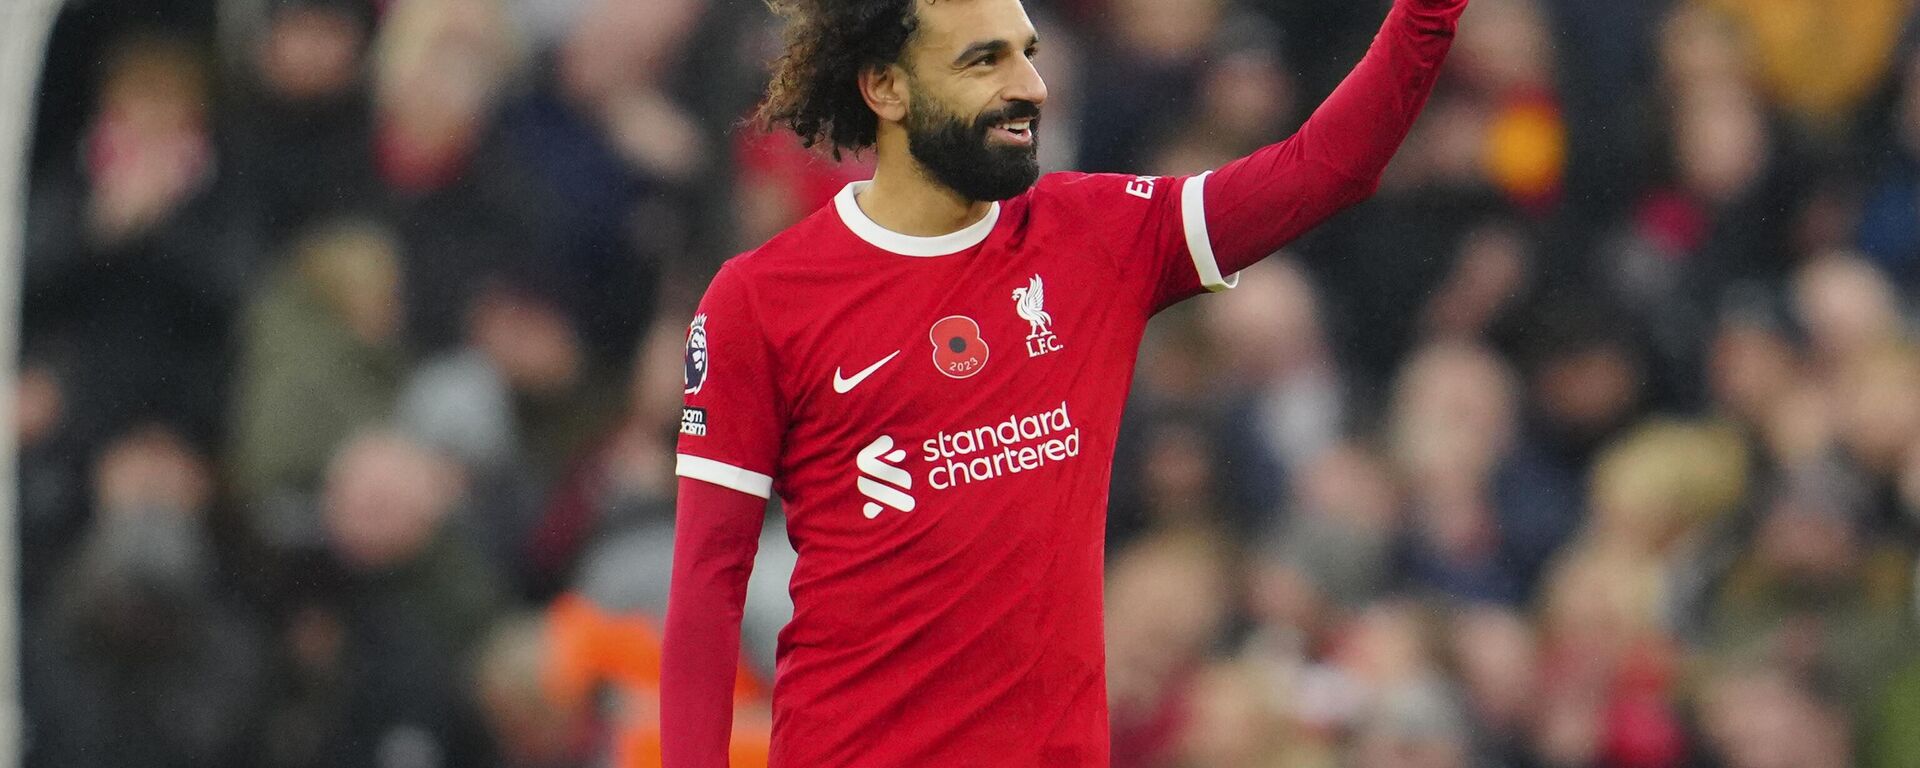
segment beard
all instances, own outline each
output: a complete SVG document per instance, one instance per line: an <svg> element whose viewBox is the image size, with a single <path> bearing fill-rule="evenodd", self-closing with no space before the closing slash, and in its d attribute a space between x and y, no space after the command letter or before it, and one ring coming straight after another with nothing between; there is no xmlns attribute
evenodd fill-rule
<svg viewBox="0 0 1920 768"><path fill-rule="evenodd" d="M925 168L935 181L946 186L967 199L977 201L1001 201L1017 196L1033 185L1039 176L1037 153L1038 106L1030 102L1018 101L969 120L922 96L917 88L911 98L904 126L908 134L910 154ZM988 141L988 132L995 124L1020 119L1033 119L1031 134L1037 139L1026 146L994 144Z"/></svg>

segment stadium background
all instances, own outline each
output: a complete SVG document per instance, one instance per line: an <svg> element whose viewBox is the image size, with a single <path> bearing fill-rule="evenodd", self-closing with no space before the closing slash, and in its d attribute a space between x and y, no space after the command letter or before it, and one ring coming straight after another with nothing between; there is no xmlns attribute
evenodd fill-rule
<svg viewBox="0 0 1920 768"><path fill-rule="evenodd" d="M1474 0L1439 90L1376 197L1247 273L1238 291L1182 305L1155 321L1142 355L1112 496L1107 607L1115 767L1124 768L1691 766L1814 768L1920 766L1920 648L1913 633L1920 506L1920 64L1906 0ZM810 158L788 137L741 130L780 42L770 13L748 0L73 0L52 31L30 144L17 398L20 646L28 766L641 766L653 764L658 629L671 536L671 461L684 321L710 272L867 172ZM1358 58L1385 9L1377 0L1027 0L1044 40L1046 167L1178 175L1205 169L1288 134ZM736 765L764 760L767 667L788 553L770 526L746 620L750 661L740 684Z"/></svg>

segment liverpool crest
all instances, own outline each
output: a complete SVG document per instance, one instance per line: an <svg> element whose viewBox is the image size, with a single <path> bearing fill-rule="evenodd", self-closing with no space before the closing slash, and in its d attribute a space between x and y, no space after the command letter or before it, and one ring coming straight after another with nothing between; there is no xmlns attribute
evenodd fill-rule
<svg viewBox="0 0 1920 768"><path fill-rule="evenodd" d="M1030 324L1030 332L1026 338L1026 348L1030 359L1061 350L1062 346L1052 328L1053 320L1044 308L1044 288L1042 278L1037 274L1032 276L1027 285L1013 289L1012 294L1017 314Z"/></svg>

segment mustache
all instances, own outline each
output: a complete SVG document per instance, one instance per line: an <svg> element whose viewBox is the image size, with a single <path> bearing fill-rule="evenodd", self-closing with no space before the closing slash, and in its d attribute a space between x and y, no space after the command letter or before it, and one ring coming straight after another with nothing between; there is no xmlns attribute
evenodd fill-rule
<svg viewBox="0 0 1920 768"><path fill-rule="evenodd" d="M994 125L1003 122L1031 119L1037 123L1041 116L1041 110L1037 104L1026 101L1013 101L1006 106L981 114L975 121L974 128L981 134Z"/></svg>

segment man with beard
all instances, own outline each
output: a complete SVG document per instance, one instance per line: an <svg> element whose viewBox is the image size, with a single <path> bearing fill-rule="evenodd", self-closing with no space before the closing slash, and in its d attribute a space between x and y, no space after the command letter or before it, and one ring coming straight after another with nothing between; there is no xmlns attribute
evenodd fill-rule
<svg viewBox="0 0 1920 768"><path fill-rule="evenodd" d="M828 206L718 271L688 331L676 543L662 681L663 752L667 768L725 766L742 601L767 498L779 493L799 559L789 587L796 613L779 638L771 764L786 768L893 766L1091 767L1109 764L1102 627L1102 532L1115 436L1145 322L1157 312L1188 297L1233 286L1233 274L1370 193L1427 98L1467 0L1398 0L1364 61L1296 136L1189 179L1037 172L1034 142L1048 91L1031 62L1041 45L1019 0L774 0L787 19L787 45L759 117L837 152L874 149L875 177L849 186Z"/></svg>

